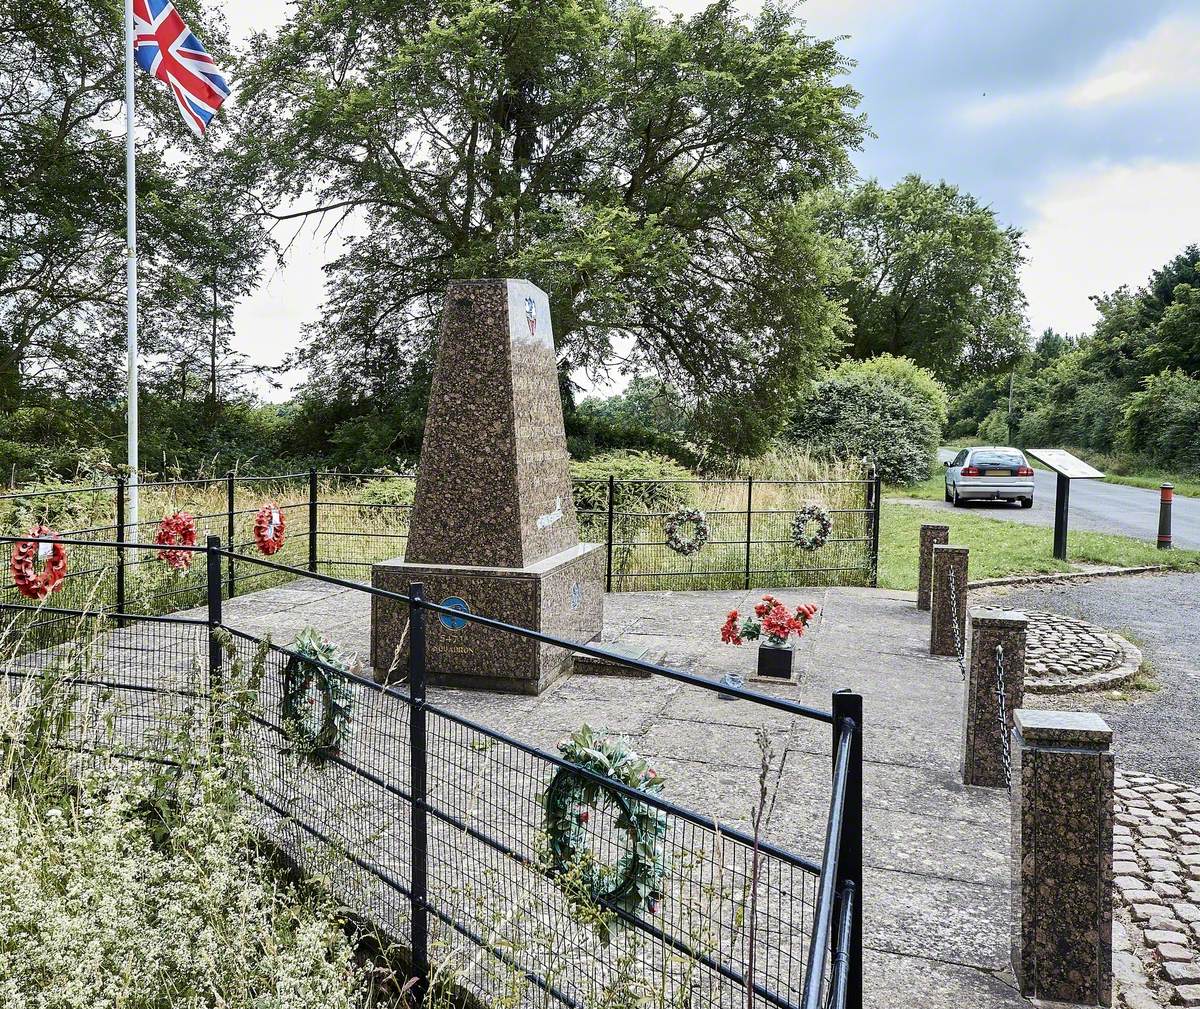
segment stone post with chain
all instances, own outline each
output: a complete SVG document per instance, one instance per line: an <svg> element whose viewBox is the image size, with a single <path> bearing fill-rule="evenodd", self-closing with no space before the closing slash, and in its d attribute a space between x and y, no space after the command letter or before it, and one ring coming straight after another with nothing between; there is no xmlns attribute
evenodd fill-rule
<svg viewBox="0 0 1200 1009"><path fill-rule="evenodd" d="M936 544L947 544L949 540L949 526L938 524L922 524L920 528L919 541L917 603L918 610L927 611L931 609L933 549Z"/></svg>
<svg viewBox="0 0 1200 1009"><path fill-rule="evenodd" d="M1108 1007L1112 1005L1112 921L1114 764L1109 726L1095 713L1017 709L1014 718L1011 811L1012 962L1021 993L1028 998L1058 1003Z"/></svg>
<svg viewBox="0 0 1200 1009"><path fill-rule="evenodd" d="M967 607L968 560L969 552L968 547L934 544L933 549L932 590L932 605L930 655L956 657L963 662Z"/></svg>
<svg viewBox="0 0 1200 1009"><path fill-rule="evenodd" d="M967 785L990 787L1009 787L1009 739L1013 723L1012 712L1023 703L1027 617L1022 613L985 607L971 607L968 635L968 668L964 706L963 782Z"/></svg>

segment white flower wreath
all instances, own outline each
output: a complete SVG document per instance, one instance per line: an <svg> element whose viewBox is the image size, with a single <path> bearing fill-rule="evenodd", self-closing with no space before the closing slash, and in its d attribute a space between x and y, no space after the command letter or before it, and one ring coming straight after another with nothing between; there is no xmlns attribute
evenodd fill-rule
<svg viewBox="0 0 1200 1009"><path fill-rule="evenodd" d="M791 532L793 541L801 550L814 551L825 545L832 531L832 521L827 511L818 504L808 502L798 509L793 518ZM817 528L810 536L808 529L811 522L816 522Z"/></svg>
<svg viewBox="0 0 1200 1009"><path fill-rule="evenodd" d="M667 518L665 529L667 546L675 552L687 556L698 553L708 541L710 532L705 514L701 509L681 507ZM683 528L689 525L693 527L691 536L686 538L683 534Z"/></svg>

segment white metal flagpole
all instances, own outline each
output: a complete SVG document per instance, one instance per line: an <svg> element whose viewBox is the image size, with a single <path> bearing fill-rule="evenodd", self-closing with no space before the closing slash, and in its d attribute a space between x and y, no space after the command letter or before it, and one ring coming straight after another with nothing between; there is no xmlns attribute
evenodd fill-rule
<svg viewBox="0 0 1200 1009"><path fill-rule="evenodd" d="M133 0L124 1L125 60L126 151L127 247L127 344L128 364L127 397L128 447L127 461L130 469L128 484L129 506L130 540L136 541L138 528L138 376L136 190L134 121L135 79Z"/></svg>

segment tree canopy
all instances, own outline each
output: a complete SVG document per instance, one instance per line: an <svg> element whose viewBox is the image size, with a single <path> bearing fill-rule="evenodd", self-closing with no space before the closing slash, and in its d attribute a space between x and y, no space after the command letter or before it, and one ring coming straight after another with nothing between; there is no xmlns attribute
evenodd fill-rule
<svg viewBox="0 0 1200 1009"><path fill-rule="evenodd" d="M691 398L718 405L724 422L712 429L745 450L762 436L754 426L729 423L752 416L778 431L793 392L837 347L843 319L825 290L835 279L834 262L801 197L849 178L848 153L864 135L855 92L839 80L850 66L832 42L810 39L790 13L770 4L751 22L724 0L691 17L665 17L640 0L429 0L400 4L375 0L300 0L282 31L254 40L241 91L249 126L244 149L269 205L303 204L298 213L338 216L350 236L345 253L327 267L329 296L324 319L311 330L299 360L320 376L321 392L360 400L395 399L428 349L445 284L453 277L523 276L549 291L563 369L606 367L620 353L627 366L655 372Z"/></svg>
<svg viewBox="0 0 1200 1009"><path fill-rule="evenodd" d="M1092 299L1099 316L1091 332L1072 340L1048 330L1013 370L1013 410L1011 430L1019 443L1059 444L1091 451L1129 453L1140 464L1177 467L1192 473L1200 462L1195 435L1200 391L1200 247L1190 245L1153 273L1139 289L1124 286ZM989 431L1008 430L1008 374L967 386L954 401L951 418L954 431L969 434L977 424Z"/></svg>
<svg viewBox="0 0 1200 1009"><path fill-rule="evenodd" d="M125 201L122 18L120 3L80 4L57 0L14 0L0 11L0 412L61 403L64 396L89 405L74 413L56 404L69 440L110 445L122 459L125 356ZM244 361L230 349L232 306L257 283L259 263L270 247L245 182L220 148L222 130L233 131L231 111L223 110L209 139L200 146L182 123L166 88L141 76L138 91L139 342L144 356L143 389L147 395L212 403L237 396ZM220 24L195 3L179 3L180 10L222 60L227 58ZM25 417L9 422L9 430L25 429Z"/></svg>
<svg viewBox="0 0 1200 1009"><path fill-rule="evenodd" d="M975 197L946 182L932 183L912 174L889 189L873 181L823 195L818 219L843 243L850 274L837 287L854 327L851 354L860 360L885 352L908 358L933 371L942 381L955 382L1000 370L1020 356L1026 345L1025 301L1018 278L1024 255L1020 231L999 225L992 210L980 204Z"/></svg>

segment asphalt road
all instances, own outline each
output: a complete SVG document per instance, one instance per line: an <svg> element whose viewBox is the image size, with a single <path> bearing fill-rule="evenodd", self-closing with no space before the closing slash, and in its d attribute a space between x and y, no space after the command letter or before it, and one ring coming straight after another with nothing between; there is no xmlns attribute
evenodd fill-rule
<svg viewBox="0 0 1200 1009"><path fill-rule="evenodd" d="M1119 534L1154 542L1157 538L1159 510L1159 492L1096 480L1074 480L1070 492L1069 530L1085 530ZM1033 509L1023 509L1013 502L970 502L965 507L974 513L1031 524L1053 526L1057 475L1044 469L1035 469L1035 492ZM1172 527L1174 547L1200 550L1200 499L1176 496L1174 501ZM951 450L939 450L939 461L951 460L954 454ZM933 507L953 508L948 502L928 502Z"/></svg>

